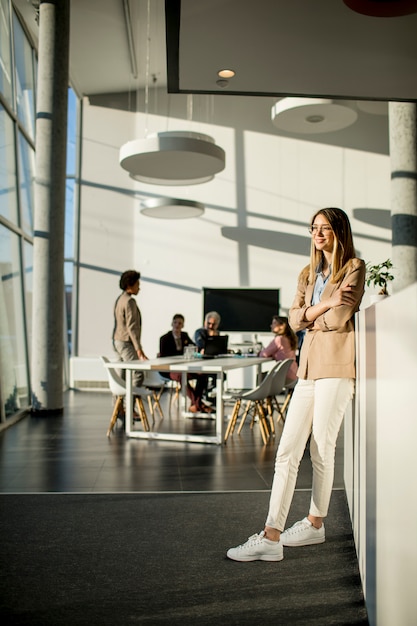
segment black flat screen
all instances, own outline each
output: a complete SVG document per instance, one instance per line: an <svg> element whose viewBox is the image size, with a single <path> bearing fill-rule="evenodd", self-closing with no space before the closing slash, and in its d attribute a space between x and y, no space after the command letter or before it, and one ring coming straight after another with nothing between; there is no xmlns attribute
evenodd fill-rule
<svg viewBox="0 0 417 626"><path fill-rule="evenodd" d="M249 288L215 288L203 287L203 301L204 315L210 311L217 311L221 317L220 330L236 332L269 332L272 316L279 314L279 289L267 288L263 289Z"/></svg>

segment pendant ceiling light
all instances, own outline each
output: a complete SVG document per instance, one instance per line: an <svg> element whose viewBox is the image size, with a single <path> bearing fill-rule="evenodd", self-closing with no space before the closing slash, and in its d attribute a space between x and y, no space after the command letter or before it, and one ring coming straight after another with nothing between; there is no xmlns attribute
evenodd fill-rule
<svg viewBox="0 0 417 626"><path fill-rule="evenodd" d="M122 146L120 150L119 160L121 167L128 171L131 177L140 182L162 185L189 185L207 182L213 179L214 175L223 170L225 166L225 153L223 149L216 145L212 137L200 133L185 131L168 131L150 135L146 138L130 141Z"/></svg>
<svg viewBox="0 0 417 626"><path fill-rule="evenodd" d="M214 140L210 135L189 131L170 131L148 134L147 122L148 118L150 70L150 0L147 0L146 67L145 94L145 137L127 142L120 148L119 161L121 167L128 171L131 177L139 182L158 185L191 185L207 182L213 179L215 175L225 168L225 153L223 149L216 145ZM192 110L193 98L190 93L187 98L188 107L187 116L188 120L192 121ZM156 86L156 79L152 83Z"/></svg>
<svg viewBox="0 0 417 626"><path fill-rule="evenodd" d="M368 16L375 17L398 17L408 15L417 12L417 0L343 0L344 4L355 12Z"/></svg>
<svg viewBox="0 0 417 626"><path fill-rule="evenodd" d="M357 114L355 110L340 103L335 103L331 100L327 99L307 98L294 98L288 97L279 101L272 107L271 116L273 124L281 130L293 133L308 134L314 134L325 133L340 130L349 126L355 122L357 118Z"/></svg>
<svg viewBox="0 0 417 626"><path fill-rule="evenodd" d="M149 217L164 219L186 219L201 216L204 212L204 205L198 202L189 200L171 198L167 197L165 198L160 197L156 198L151 198L146 200L141 203L141 213Z"/></svg>

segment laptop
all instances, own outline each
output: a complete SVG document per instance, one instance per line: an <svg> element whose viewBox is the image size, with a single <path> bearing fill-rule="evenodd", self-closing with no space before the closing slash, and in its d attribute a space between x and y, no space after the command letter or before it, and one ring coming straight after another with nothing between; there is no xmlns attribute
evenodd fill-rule
<svg viewBox="0 0 417 626"><path fill-rule="evenodd" d="M216 357L220 355L226 355L228 346L228 335L215 335L217 336L208 337L205 346L203 358L212 358Z"/></svg>

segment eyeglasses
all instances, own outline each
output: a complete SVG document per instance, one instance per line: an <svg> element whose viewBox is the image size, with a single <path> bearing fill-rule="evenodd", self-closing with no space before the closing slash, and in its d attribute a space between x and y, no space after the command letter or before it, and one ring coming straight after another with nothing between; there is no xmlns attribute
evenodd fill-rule
<svg viewBox="0 0 417 626"><path fill-rule="evenodd" d="M321 231L325 235L331 233L329 232L333 232L333 229L329 226L326 225L322 226L312 225L308 230L310 234L314 235Z"/></svg>

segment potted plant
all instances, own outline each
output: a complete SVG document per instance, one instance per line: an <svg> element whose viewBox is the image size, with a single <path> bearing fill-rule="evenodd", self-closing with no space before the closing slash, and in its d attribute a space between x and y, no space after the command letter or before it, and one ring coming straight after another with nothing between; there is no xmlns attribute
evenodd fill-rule
<svg viewBox="0 0 417 626"><path fill-rule="evenodd" d="M371 300L378 300L389 295L388 290L388 283L394 279L394 276L389 272L393 266L391 259L387 259L387 260L379 264L374 265L366 264L366 283L368 287L373 286L376 288L380 288L376 298L371 296Z"/></svg>

